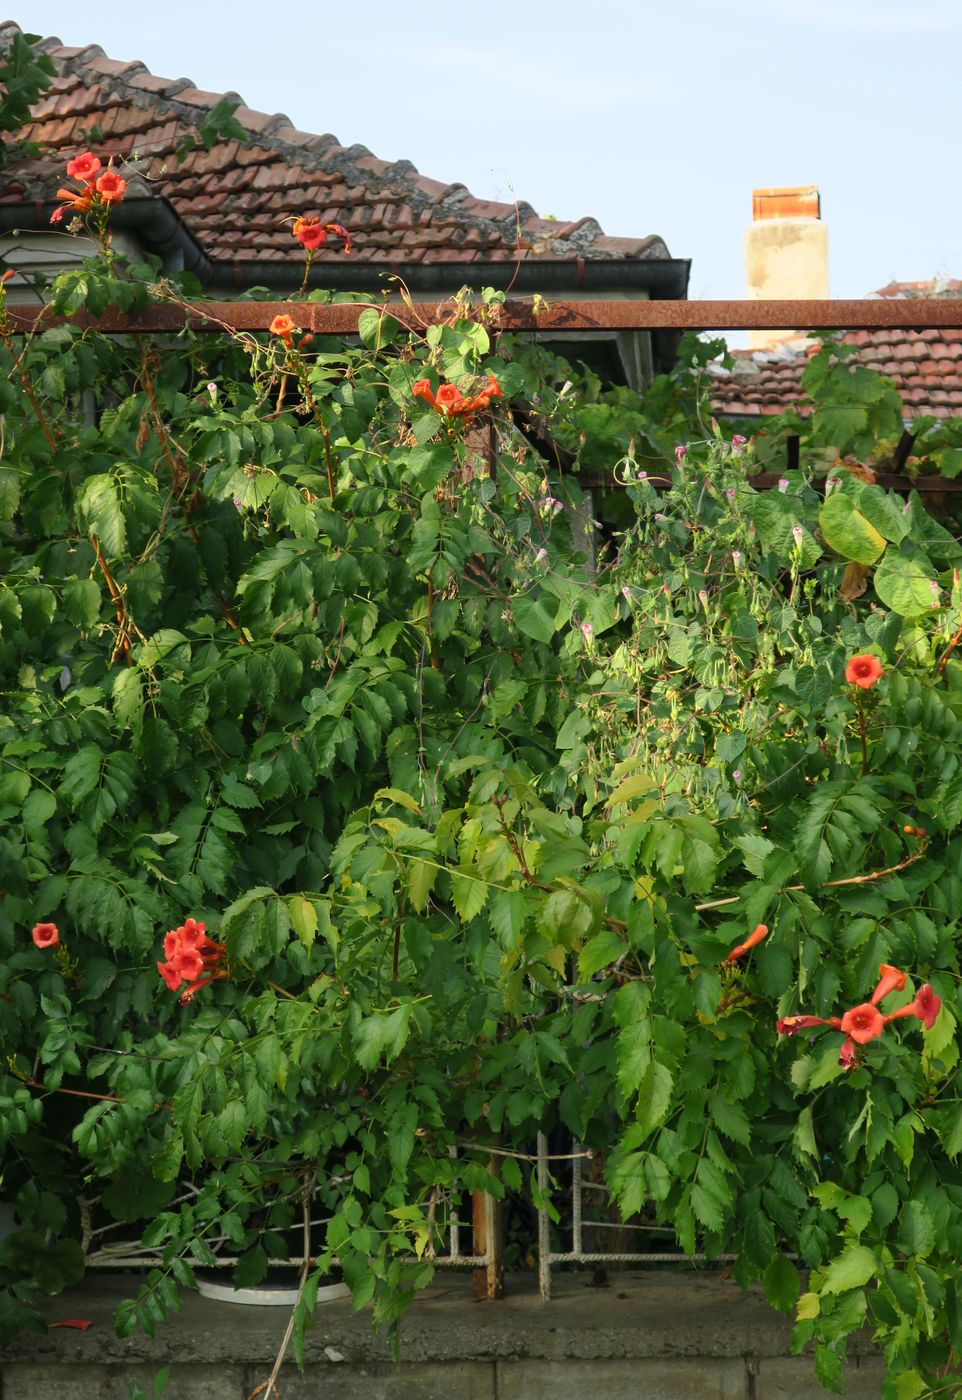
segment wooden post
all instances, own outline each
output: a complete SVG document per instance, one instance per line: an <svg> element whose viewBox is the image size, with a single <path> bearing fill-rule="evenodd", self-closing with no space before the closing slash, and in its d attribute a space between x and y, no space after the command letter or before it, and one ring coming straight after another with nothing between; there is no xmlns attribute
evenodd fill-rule
<svg viewBox="0 0 962 1400"><path fill-rule="evenodd" d="M473 1271L473 1284L475 1297L480 1300L493 1301L503 1296L503 1259L504 1222L502 1202L487 1193L476 1189L472 1194L472 1229L473 1240L472 1251L475 1256L486 1256L486 1266L477 1268ZM487 1169L493 1176L497 1174L497 1159L489 1157Z"/></svg>

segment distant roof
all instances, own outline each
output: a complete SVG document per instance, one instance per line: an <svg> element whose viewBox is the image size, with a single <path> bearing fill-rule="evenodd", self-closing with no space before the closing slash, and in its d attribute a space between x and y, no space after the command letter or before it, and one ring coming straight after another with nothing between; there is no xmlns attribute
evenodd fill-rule
<svg viewBox="0 0 962 1400"><path fill-rule="evenodd" d="M895 329L846 331L840 338L844 343L858 347L858 352L846 362L871 368L893 379L903 401L907 418L926 415L944 418L962 415L962 329L928 329L913 331ZM813 342L798 346L797 342L765 351L732 350L735 366L730 372L715 367L711 395L715 414L744 417L774 414L802 400L801 375L816 346ZM878 298L912 298L917 297L962 298L962 280L939 280L924 282L893 282L873 295Z"/></svg>
<svg viewBox="0 0 962 1400"><path fill-rule="evenodd" d="M315 135L295 129L286 115L261 113L246 107L236 93L219 94L198 90L189 80L154 77L141 62L118 62L97 46L70 48L49 37L35 46L53 59L58 75L33 110L33 121L16 136L41 144L41 156L14 159L0 177L0 232L28 206L43 227L58 185L63 183L65 160L86 148L140 175L127 192L168 203L210 267L240 274L266 267L301 269L304 253L291 235L289 216L308 213L348 227L355 246L349 261L356 281L359 268L459 270L465 265L534 263L545 272L551 264L564 281L600 289L600 265L659 296L686 295L688 263L672 260L661 237L608 237L591 217L569 222L539 218L531 205L477 200L463 184L445 184L422 176L409 161L384 162L361 145L344 146L332 135ZM249 134L248 142L226 141L207 151L198 147L178 161L175 151L223 96L240 103L234 115ZM315 262L323 266L345 261L336 240L320 249ZM19 26L0 22L0 49Z"/></svg>

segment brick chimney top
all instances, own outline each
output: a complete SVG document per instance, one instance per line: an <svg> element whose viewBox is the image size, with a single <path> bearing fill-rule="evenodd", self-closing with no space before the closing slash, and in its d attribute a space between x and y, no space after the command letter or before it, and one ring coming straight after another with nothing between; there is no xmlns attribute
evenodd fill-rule
<svg viewBox="0 0 962 1400"><path fill-rule="evenodd" d="M794 187L768 188L755 189L752 193L752 217L754 222L773 219L798 218L821 219L820 197L817 185Z"/></svg>
<svg viewBox="0 0 962 1400"><path fill-rule="evenodd" d="M744 233L748 299L796 300L828 298L829 292L828 265L828 230L821 218L820 199L817 186L754 189L752 193L753 220ZM768 349L780 343L801 343L805 339L793 330L760 330L749 333L749 346L755 350Z"/></svg>

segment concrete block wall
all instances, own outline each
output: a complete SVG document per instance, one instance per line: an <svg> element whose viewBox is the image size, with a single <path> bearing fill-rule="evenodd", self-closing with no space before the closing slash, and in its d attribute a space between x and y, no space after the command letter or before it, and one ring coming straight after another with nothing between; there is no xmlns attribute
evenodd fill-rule
<svg viewBox="0 0 962 1400"><path fill-rule="evenodd" d="M400 1364L396 1367L365 1314L353 1315L344 1301L321 1304L306 1346L304 1373L286 1364L279 1380L282 1400L620 1400L816 1400L821 1394L809 1359L789 1355L790 1322L772 1311L758 1292L743 1295L734 1283L710 1274L614 1274L610 1287L592 1288L588 1274L557 1274L552 1303L541 1304L530 1276L509 1279L504 1301L476 1303L468 1276L442 1275L406 1316ZM85 1317L94 1324L86 1333L62 1328L24 1339L0 1359L0 1400L128 1400L129 1380L141 1380L150 1395L152 1376L165 1364L172 1368L164 1400L245 1400L268 1376L289 1316L285 1308L252 1308L185 1296L183 1312L153 1337L116 1338L112 1323L113 1307L135 1291L136 1280L93 1278L49 1304L48 1318ZM883 1366L862 1337L851 1348L847 1400L880 1400Z"/></svg>

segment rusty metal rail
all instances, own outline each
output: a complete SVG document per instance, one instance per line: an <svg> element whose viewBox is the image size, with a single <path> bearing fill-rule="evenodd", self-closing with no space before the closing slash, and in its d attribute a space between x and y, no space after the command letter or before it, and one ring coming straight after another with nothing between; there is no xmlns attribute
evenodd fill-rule
<svg viewBox="0 0 962 1400"><path fill-rule="evenodd" d="M962 330L962 298L881 298L860 300L682 301L571 301L543 303L509 300L503 306L489 308L445 302L406 303L382 300L329 304L282 301L227 301L157 302L131 317L112 310L97 318L85 313L67 319L80 326L130 334L175 333L187 326L198 332L238 331L266 332L276 315L289 315L298 327L319 334L356 334L361 313L372 306L387 312L405 326L415 329L460 316L487 316L492 326L505 331L570 332L790 329L804 330L884 328ZM9 305L7 310L12 330L23 331L64 323L45 307Z"/></svg>

